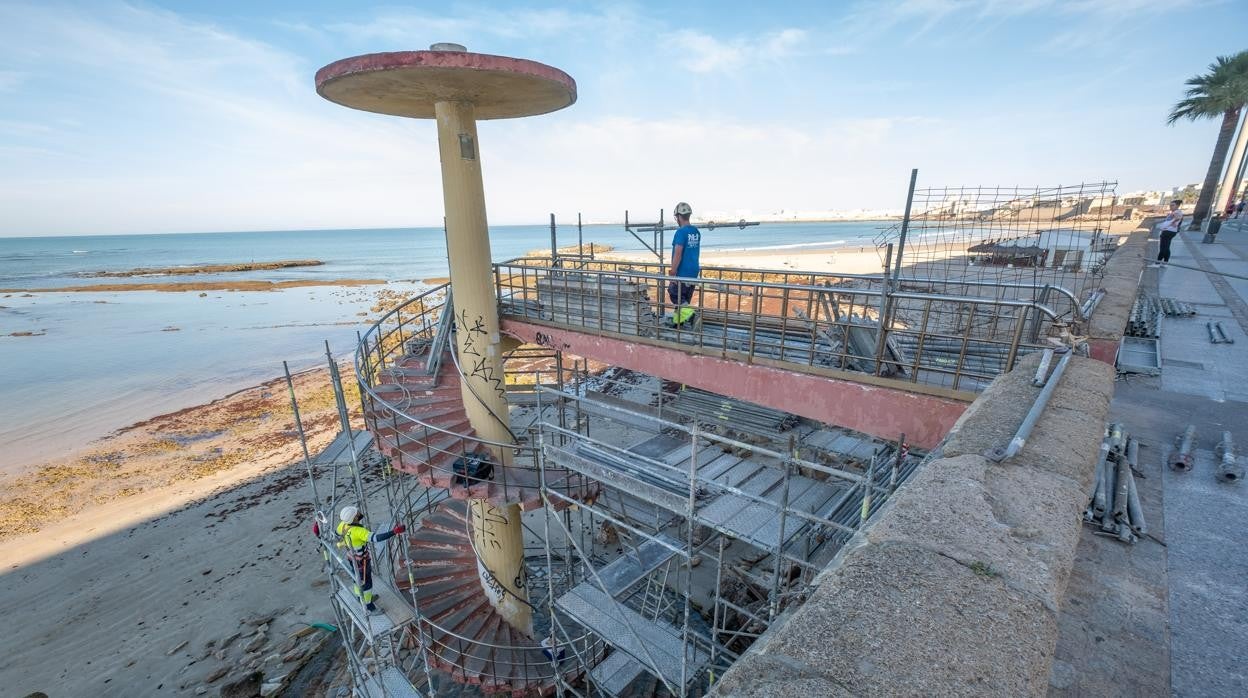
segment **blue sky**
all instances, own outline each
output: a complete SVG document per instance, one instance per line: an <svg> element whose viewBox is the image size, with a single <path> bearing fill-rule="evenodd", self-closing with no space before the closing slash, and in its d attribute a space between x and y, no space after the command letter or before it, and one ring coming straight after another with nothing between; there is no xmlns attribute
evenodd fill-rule
<svg viewBox="0 0 1248 698"><path fill-rule="evenodd" d="M725 212L902 207L910 167L920 168L920 184L1063 184L1116 178L1120 192L1200 181L1217 132L1215 121L1167 127L1163 121L1185 78L1202 70L1215 56L1248 48L1248 3L1232 0L905 0L898 2L589 3L137 2L0 2L0 236L434 225L442 220L442 200L433 123L366 114L333 105L314 94L313 73L324 64L359 53L425 48L435 41L456 41L475 51L531 58L561 68L578 80L578 104L548 116L480 124L480 142L491 223L539 223L552 211L562 218L619 219L624 209L651 211L688 199L698 211Z"/></svg>

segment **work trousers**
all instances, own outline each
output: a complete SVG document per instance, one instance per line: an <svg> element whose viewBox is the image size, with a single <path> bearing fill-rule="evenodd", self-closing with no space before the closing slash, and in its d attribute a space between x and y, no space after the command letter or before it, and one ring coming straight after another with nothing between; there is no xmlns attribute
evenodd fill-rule
<svg viewBox="0 0 1248 698"><path fill-rule="evenodd" d="M375 596L372 591L372 573L371 556L365 555L354 560L357 585L353 589L356 595L366 606L367 610L371 611L376 610L374 603Z"/></svg>
<svg viewBox="0 0 1248 698"><path fill-rule="evenodd" d="M1163 231L1160 236L1160 246L1157 261L1162 262L1169 262L1171 254L1171 245L1172 241L1177 234L1177 231Z"/></svg>

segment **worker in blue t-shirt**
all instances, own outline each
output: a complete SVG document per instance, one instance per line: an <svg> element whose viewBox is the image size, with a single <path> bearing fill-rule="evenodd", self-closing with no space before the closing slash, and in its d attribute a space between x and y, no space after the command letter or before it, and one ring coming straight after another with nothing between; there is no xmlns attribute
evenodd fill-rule
<svg viewBox="0 0 1248 698"><path fill-rule="evenodd" d="M697 278L700 273L700 231L690 224L691 208L688 203L679 202L674 209L674 213L678 227L673 237L672 256L668 276L687 278ZM677 306L672 319L673 324L678 325L688 322L695 314L695 309L689 306L694 290L694 284L672 281L667 288L670 301Z"/></svg>

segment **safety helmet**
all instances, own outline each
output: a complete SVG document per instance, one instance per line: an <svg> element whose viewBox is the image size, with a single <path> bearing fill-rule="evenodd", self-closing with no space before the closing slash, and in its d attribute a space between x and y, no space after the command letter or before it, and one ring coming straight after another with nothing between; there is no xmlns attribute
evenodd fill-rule
<svg viewBox="0 0 1248 698"><path fill-rule="evenodd" d="M692 211L691 207L688 203L684 202L679 202L674 208L674 212L676 215L687 216L691 215Z"/></svg>
<svg viewBox="0 0 1248 698"><path fill-rule="evenodd" d="M356 506L349 505L342 508L340 512L340 520L344 523L353 523L360 512Z"/></svg>

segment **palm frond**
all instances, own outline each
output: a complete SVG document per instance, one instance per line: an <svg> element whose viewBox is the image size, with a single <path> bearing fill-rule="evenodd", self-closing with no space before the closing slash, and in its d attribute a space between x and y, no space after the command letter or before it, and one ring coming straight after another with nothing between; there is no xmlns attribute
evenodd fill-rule
<svg viewBox="0 0 1248 698"><path fill-rule="evenodd" d="M1185 81L1185 97L1174 105L1167 119L1167 123L1172 125L1180 119L1194 120L1219 117L1228 112L1240 109L1248 104L1248 51L1243 51L1233 56L1219 56L1209 66L1207 73L1194 76Z"/></svg>

